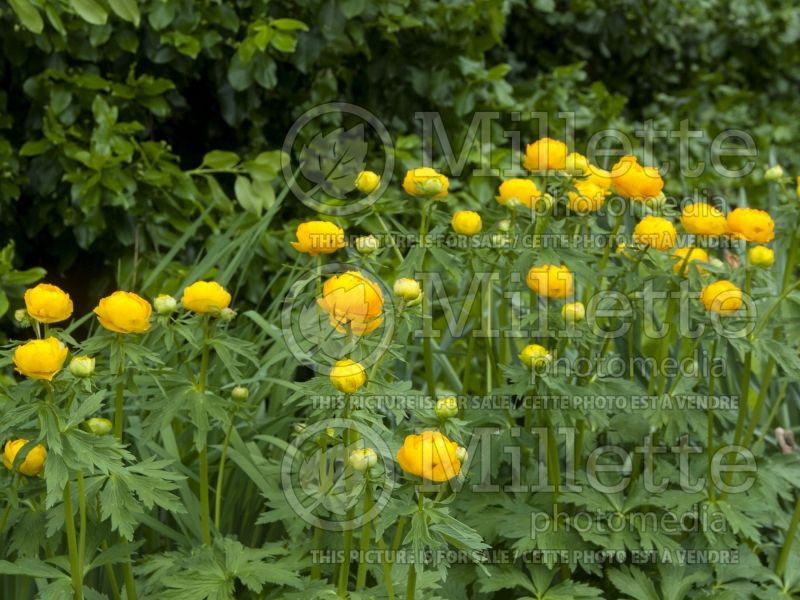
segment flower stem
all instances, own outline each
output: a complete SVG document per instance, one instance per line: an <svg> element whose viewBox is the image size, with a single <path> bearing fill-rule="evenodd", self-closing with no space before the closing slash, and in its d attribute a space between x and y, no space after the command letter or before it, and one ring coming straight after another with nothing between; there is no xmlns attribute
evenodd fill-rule
<svg viewBox="0 0 800 600"><path fill-rule="evenodd" d="M747 416L749 405L749 394L752 363L752 350L748 350L745 355L740 391L739 408L733 444L735 446L739 445L743 432L743 427ZM746 272L744 290L745 295L749 296L751 291L752 271L749 267ZM750 316L747 302L745 304L746 317ZM748 342L752 339L749 335Z"/></svg>
<svg viewBox="0 0 800 600"><path fill-rule="evenodd" d="M73 512L70 481L67 481L64 488L63 495L64 515L70 566L73 594L74 600L82 600L83 596L82 585L82 573L79 560L75 526Z"/></svg>
<svg viewBox="0 0 800 600"><path fill-rule="evenodd" d="M707 475L708 481L709 498L713 503L716 498L716 487L712 476L713 468L714 440L714 410L712 398L715 390L716 380L714 376L713 361L716 357L718 341L719 338L715 336L709 356L709 364L712 365L709 371L709 378L707 400L707 439L708 471Z"/></svg>
<svg viewBox="0 0 800 600"><path fill-rule="evenodd" d="M800 498L798 498L790 524L776 565L776 573L781 577L783 576L793 543L797 533L798 525L800 525Z"/></svg>
<svg viewBox="0 0 800 600"><path fill-rule="evenodd" d="M210 545L211 541L210 526L209 478L209 473L207 439L204 439L202 449L198 452L199 466L199 488L201 507L201 532L204 545ZM201 394L205 393L207 378L210 348L209 343L209 317L204 315L202 319L203 327L203 338L200 370L197 387Z"/></svg>
<svg viewBox="0 0 800 600"><path fill-rule="evenodd" d="M416 588L417 564L416 560L421 557L415 557L415 561L411 564L410 563L407 576L406 595L406 600L414 600ZM420 514L424 513L424 495L422 491L417 491L418 499L418 509Z"/></svg>
<svg viewBox="0 0 800 600"><path fill-rule="evenodd" d="M78 547L78 557L80 573L83 574L85 567L86 543L87 515L86 499L84 485L84 478L83 473L80 469L77 474L77 485L79 508L79 515L80 529Z"/></svg>
<svg viewBox="0 0 800 600"><path fill-rule="evenodd" d="M235 414L231 418L231 422L227 430L222 449L216 485L215 500L215 512L214 523L215 529L220 530L220 525L222 505L222 491L224 480L224 474L229 444L234 424Z"/></svg>
<svg viewBox="0 0 800 600"><path fill-rule="evenodd" d="M369 479L367 479L364 491L364 499L363 508L364 522L361 530L359 561L356 580L356 591L360 590L366 584L367 566L366 557L369 551L370 545L370 521L366 517L371 509L372 503L372 489Z"/></svg>
<svg viewBox="0 0 800 600"><path fill-rule="evenodd" d="M115 399L114 426L115 436L119 442L123 442L124 428L124 386L125 364L125 358L124 343L122 334L117 334L118 363L117 380Z"/></svg>

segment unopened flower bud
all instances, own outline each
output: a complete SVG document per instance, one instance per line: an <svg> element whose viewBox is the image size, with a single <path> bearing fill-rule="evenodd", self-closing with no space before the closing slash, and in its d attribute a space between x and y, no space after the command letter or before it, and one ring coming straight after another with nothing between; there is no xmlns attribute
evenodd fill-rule
<svg viewBox="0 0 800 600"><path fill-rule="evenodd" d="M467 449L461 446L456 449L455 454L456 458L463 464L468 459L469 455Z"/></svg>
<svg viewBox="0 0 800 600"><path fill-rule="evenodd" d="M307 427L306 423L302 422L298 422L293 424L293 429L295 433L299 435L300 434L304 432Z"/></svg>
<svg viewBox="0 0 800 600"><path fill-rule="evenodd" d="M371 194L379 185L381 180L379 175L371 171L361 171L358 175L355 181L355 185L358 190L364 194Z"/></svg>
<svg viewBox="0 0 800 600"><path fill-rule="evenodd" d="M70 361L69 368L70 373L76 377L89 377L95 372L95 358L87 356L77 356Z"/></svg>
<svg viewBox="0 0 800 600"><path fill-rule="evenodd" d="M767 268L773 265L775 260L775 255L773 250L763 245L752 246L748 251L748 260L750 264L763 268Z"/></svg>
<svg viewBox="0 0 800 600"><path fill-rule="evenodd" d="M497 230L504 233L510 231L511 226L511 222L507 219L503 219L497 223Z"/></svg>
<svg viewBox="0 0 800 600"><path fill-rule="evenodd" d="M443 185L441 180L437 177L426 178L421 187L425 195L432 197L442 192L443 190Z"/></svg>
<svg viewBox="0 0 800 600"><path fill-rule="evenodd" d="M416 280L409 278L401 278L396 280L394 284L393 290L396 295L407 302L411 302L419 298L421 294L421 286Z"/></svg>
<svg viewBox="0 0 800 600"><path fill-rule="evenodd" d="M31 322L30 317L26 309L23 308L15 310L14 317L20 326L25 327L30 326Z"/></svg>
<svg viewBox="0 0 800 600"><path fill-rule="evenodd" d="M372 235L356 237L355 244L356 250L361 254L367 256L371 255L379 249L380 245L379 239Z"/></svg>
<svg viewBox="0 0 800 600"><path fill-rule="evenodd" d="M165 294L160 294L154 299L153 304L156 310L159 315L168 315L174 312L177 308L177 300L172 296Z"/></svg>
<svg viewBox="0 0 800 600"><path fill-rule="evenodd" d="M113 423L107 418L94 417L84 421L84 428L91 433L100 436L107 435L113 430Z"/></svg>
<svg viewBox="0 0 800 600"><path fill-rule="evenodd" d="M764 175L765 181L776 181L782 178L784 173L782 167L779 165L774 165L766 170Z"/></svg>
<svg viewBox="0 0 800 600"><path fill-rule="evenodd" d="M218 315L220 319L226 322L230 322L235 319L237 315L236 311L230 308L225 308L220 311Z"/></svg>
<svg viewBox="0 0 800 600"><path fill-rule="evenodd" d="M249 396L249 388L242 386L235 386L231 392L231 397L235 400L246 400Z"/></svg>
<svg viewBox="0 0 800 600"><path fill-rule="evenodd" d="M583 321L585 318L585 305L581 302L575 302L573 303L568 303L563 306L561 312L562 316L567 323L577 323Z"/></svg>
<svg viewBox="0 0 800 600"><path fill-rule="evenodd" d="M378 458L376 451L371 448L362 448L352 451L349 457L349 464L356 472L363 472L377 464Z"/></svg>
<svg viewBox="0 0 800 600"><path fill-rule="evenodd" d="M454 396L449 396L438 399L435 408L435 412L438 417L442 419L447 419L455 417L459 411L459 406L457 398Z"/></svg>

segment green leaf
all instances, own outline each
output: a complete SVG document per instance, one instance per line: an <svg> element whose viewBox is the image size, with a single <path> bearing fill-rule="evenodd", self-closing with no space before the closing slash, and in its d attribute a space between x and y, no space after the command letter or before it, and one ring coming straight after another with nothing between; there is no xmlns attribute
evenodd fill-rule
<svg viewBox="0 0 800 600"><path fill-rule="evenodd" d="M225 170L233 169L239 162L239 156L233 152L217 150L213 150L205 155L202 162L202 166L208 167L212 169Z"/></svg>
<svg viewBox="0 0 800 600"><path fill-rule="evenodd" d="M9 0L11 6L17 16L25 27L32 32L38 34L42 32L44 24L41 16L37 8L28 0Z"/></svg>
<svg viewBox="0 0 800 600"><path fill-rule="evenodd" d="M74 10L86 21L95 25L105 25L107 21L107 12L102 6L93 0L69 0Z"/></svg>
<svg viewBox="0 0 800 600"><path fill-rule="evenodd" d="M132 23L138 27L140 23L141 16L139 8L136 0L109 0L109 4L111 8L118 16L124 20Z"/></svg>

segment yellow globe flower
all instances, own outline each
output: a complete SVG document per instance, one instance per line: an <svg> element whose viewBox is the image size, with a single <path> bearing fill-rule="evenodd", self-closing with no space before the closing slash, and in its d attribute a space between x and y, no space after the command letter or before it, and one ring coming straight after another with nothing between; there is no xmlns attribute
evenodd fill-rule
<svg viewBox="0 0 800 600"><path fill-rule="evenodd" d="M198 281L185 288L181 300L181 304L187 309L193 312L201 314L218 314L229 306L231 299L230 293L221 285L214 281L209 282L203 281Z"/></svg>
<svg viewBox="0 0 800 600"><path fill-rule="evenodd" d="M704 262L708 262L709 258L707 253L704 249L696 247L684 247L676 249L673 253L675 260L674 264L672 268L674 273L682 273L685 277L689 270L690 263L695 261ZM695 265L699 272L703 273L705 271L699 266Z"/></svg>
<svg viewBox="0 0 800 600"><path fill-rule="evenodd" d="M403 445L397 453L396 457L400 466L405 472L433 482L443 482L452 479L458 475L462 466L457 454L458 450L458 444L452 441L439 431L425 431L418 435L410 435L405 438Z"/></svg>
<svg viewBox="0 0 800 600"><path fill-rule="evenodd" d="M44 379L50 381L62 368L68 353L67 347L59 340L53 337L40 340L32 340L16 347L13 357L13 362L18 372L33 379Z"/></svg>
<svg viewBox="0 0 800 600"><path fill-rule="evenodd" d="M525 366L532 368L540 368L549 363L553 358L546 348L538 344L529 344L521 352L518 357Z"/></svg>
<svg viewBox="0 0 800 600"><path fill-rule="evenodd" d="M720 236L727 233L727 224L725 216L718 209L707 203L703 202L698 202L684 206L680 219L681 224L687 232L698 235L711 236Z"/></svg>
<svg viewBox="0 0 800 600"><path fill-rule="evenodd" d="M383 296L379 286L358 271L349 271L344 273L330 277L324 283L321 297L316 300L318 304L328 315L332 326L342 333L346 333L348 328L356 335L362 335L373 331L383 323Z"/></svg>
<svg viewBox="0 0 800 600"><path fill-rule="evenodd" d="M544 265L531 267L527 275L527 285L533 292L541 296L562 299L571 295L573 290L573 275L566 266Z"/></svg>
<svg viewBox="0 0 800 600"><path fill-rule="evenodd" d="M30 449L24 459L18 466L18 471L23 474L29 477L35 476L41 473L47 456L47 450L42 444L38 444ZM6 442L3 453L3 462L5 467L10 470L13 469L15 459L24 446L30 442L26 439L11 440Z"/></svg>
<svg viewBox="0 0 800 600"><path fill-rule="evenodd" d="M641 201L659 196L662 191L664 183L656 167L644 166L639 165L636 157L629 155L622 157L612 168L610 175L615 190L620 196L634 200Z"/></svg>
<svg viewBox="0 0 800 600"><path fill-rule="evenodd" d="M117 291L101 299L94 311L103 327L113 332L126 334L133 333L143 333L149 329L152 310L151 304L135 293L123 291Z"/></svg>
<svg viewBox="0 0 800 600"><path fill-rule="evenodd" d="M363 386L366 381L366 371L362 365L348 358L336 361L335 365L331 370L329 377L331 382L337 390L346 394L351 394L356 392Z"/></svg>
<svg viewBox="0 0 800 600"><path fill-rule="evenodd" d="M417 197L431 197L436 199L440 199L446 197L448 193L449 181L446 176L429 167L421 167L407 171L403 183L403 189L410 195Z"/></svg>
<svg viewBox="0 0 800 600"><path fill-rule="evenodd" d="M723 315L732 315L742 307L742 291L734 284L728 280L719 280L704 287L701 292L701 302L708 311L717 313Z"/></svg>
<svg viewBox="0 0 800 600"><path fill-rule="evenodd" d="M635 226L633 234L633 240L640 244L649 246L659 250L667 250L673 247L676 241L677 233L673 224L668 220L664 218L651 215L647 215Z"/></svg>
<svg viewBox="0 0 800 600"><path fill-rule="evenodd" d="M465 210L455 212L450 223L456 233L469 236L475 235L481 231L482 225L481 217L477 212Z"/></svg>
<svg viewBox="0 0 800 600"><path fill-rule="evenodd" d="M27 311L31 318L42 323L55 323L67 320L73 313L73 304L69 295L57 286L42 283L25 291L24 298Z"/></svg>
<svg viewBox="0 0 800 600"><path fill-rule="evenodd" d="M612 185L611 173L597 166L591 164L586 157L576 152L567 155L566 160L566 170L575 175L583 178L582 181L586 183L590 183L607 191Z"/></svg>
<svg viewBox="0 0 800 600"><path fill-rule="evenodd" d="M371 171L361 171L356 178L355 185L358 190L364 194L369 194L379 187L381 179L379 175Z"/></svg>
<svg viewBox="0 0 800 600"><path fill-rule="evenodd" d="M333 223L325 221L310 221L299 224L296 230L297 242L291 242L292 247L299 252L308 254L312 256L316 256L320 254L331 254L346 246L346 242L343 229Z"/></svg>
<svg viewBox="0 0 800 600"><path fill-rule="evenodd" d="M579 181L575 183L576 191L567 193L567 205L570 210L577 213L584 214L598 211L605 204L605 198L611 193L608 189L601 187L590 181Z"/></svg>
<svg viewBox="0 0 800 600"><path fill-rule="evenodd" d="M748 251L748 262L755 266L766 268L771 267L774 263L775 259L775 255L772 249L762 245L752 246Z"/></svg>
<svg viewBox="0 0 800 600"><path fill-rule="evenodd" d="M762 244L772 241L775 236L774 231L775 223L767 212L762 210L750 208L736 208L727 216L727 226L730 233L742 239L752 242L756 242Z"/></svg>
<svg viewBox="0 0 800 600"><path fill-rule="evenodd" d="M566 159L568 152L567 146L563 142L549 138L543 138L531 144L527 144L525 156L523 162L524 167L530 171L541 171L566 170Z"/></svg>
<svg viewBox="0 0 800 600"><path fill-rule="evenodd" d="M534 208L542 197L542 193L538 189L534 182L527 179L515 178L503 182L499 187L498 194L495 199L500 205L519 206L523 206L529 208Z"/></svg>

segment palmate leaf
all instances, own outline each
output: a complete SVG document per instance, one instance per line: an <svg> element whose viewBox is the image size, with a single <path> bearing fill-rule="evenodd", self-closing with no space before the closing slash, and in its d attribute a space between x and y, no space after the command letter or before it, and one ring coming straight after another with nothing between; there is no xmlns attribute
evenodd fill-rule
<svg viewBox="0 0 800 600"><path fill-rule="evenodd" d="M307 144L303 146L299 156L301 173L310 181L316 184L327 194L336 198L342 198L355 188L355 177L364 167L368 145L365 139L365 130L363 122L347 130L340 127L327 134L319 133Z"/></svg>

